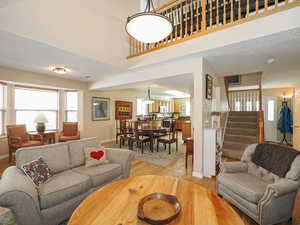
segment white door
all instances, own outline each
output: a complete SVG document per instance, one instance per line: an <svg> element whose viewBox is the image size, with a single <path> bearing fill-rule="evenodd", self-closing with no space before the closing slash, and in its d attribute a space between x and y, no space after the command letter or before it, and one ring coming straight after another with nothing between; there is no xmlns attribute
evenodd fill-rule
<svg viewBox="0 0 300 225"><path fill-rule="evenodd" d="M263 99L264 122L265 128L264 126L265 134L265 141L267 141L278 142L277 135L277 125L279 114L277 107L278 107L278 99L277 97L269 96L264 96Z"/></svg>
<svg viewBox="0 0 300 225"><path fill-rule="evenodd" d="M294 125L293 138L293 147L296 149L300 150L300 89L295 89L294 92L294 97L293 114Z"/></svg>

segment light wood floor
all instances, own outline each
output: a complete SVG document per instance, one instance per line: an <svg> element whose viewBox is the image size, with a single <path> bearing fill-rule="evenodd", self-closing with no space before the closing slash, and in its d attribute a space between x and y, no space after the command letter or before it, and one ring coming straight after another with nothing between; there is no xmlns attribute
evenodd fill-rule
<svg viewBox="0 0 300 225"><path fill-rule="evenodd" d="M191 162L191 158L189 158L189 165L187 171L185 168L185 158L180 158L180 159L166 167L163 167L148 163L135 160L132 163L131 176L154 175L167 176L178 177L176 178L184 179L202 186L216 193L216 178L207 179L209 178L199 179L192 176ZM283 223L280 225L300 225L300 193L298 192L294 213L293 220L292 222ZM245 223L245 225L257 225L257 223L240 211L238 209L234 208L239 214ZM9 166L8 159L0 160L0 174ZM119 147L114 143L108 143L104 145L107 147Z"/></svg>

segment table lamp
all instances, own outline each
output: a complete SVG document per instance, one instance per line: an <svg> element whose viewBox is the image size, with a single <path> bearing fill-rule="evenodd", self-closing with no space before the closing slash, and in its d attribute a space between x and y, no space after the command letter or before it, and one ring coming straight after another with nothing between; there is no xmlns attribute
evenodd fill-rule
<svg viewBox="0 0 300 225"><path fill-rule="evenodd" d="M37 125L36 124L36 129L38 133L43 133L45 130L45 123L49 122L48 121L47 118L44 113L38 113L35 118L34 121Z"/></svg>

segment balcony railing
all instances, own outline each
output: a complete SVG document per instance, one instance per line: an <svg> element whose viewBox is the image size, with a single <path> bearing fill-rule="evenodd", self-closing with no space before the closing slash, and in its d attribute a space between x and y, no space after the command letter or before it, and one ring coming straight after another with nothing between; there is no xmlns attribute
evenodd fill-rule
<svg viewBox="0 0 300 225"><path fill-rule="evenodd" d="M221 0L172 0L155 10L158 12L169 17L172 21L174 26L173 32L165 39L159 42L151 44L146 44L138 41L131 37L129 37L130 47L130 52L128 58L131 58L137 56L172 45L197 37L235 25L268 15L300 5L300 0Z"/></svg>

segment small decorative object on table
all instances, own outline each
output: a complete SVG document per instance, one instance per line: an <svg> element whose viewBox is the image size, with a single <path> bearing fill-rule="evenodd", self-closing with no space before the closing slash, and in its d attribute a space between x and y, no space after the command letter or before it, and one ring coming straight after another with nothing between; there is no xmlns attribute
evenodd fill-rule
<svg viewBox="0 0 300 225"><path fill-rule="evenodd" d="M45 123L49 122L48 121L47 118L44 113L41 113L41 112L37 114L34 120L34 121L37 125L36 124L36 129L38 133L44 133L45 129Z"/></svg>
<svg viewBox="0 0 300 225"><path fill-rule="evenodd" d="M168 224L176 218L179 214L181 210L181 205L178 201L176 197L177 196L160 193L155 193L148 195L140 200L138 207L138 218L143 221L153 225L163 225Z"/></svg>

